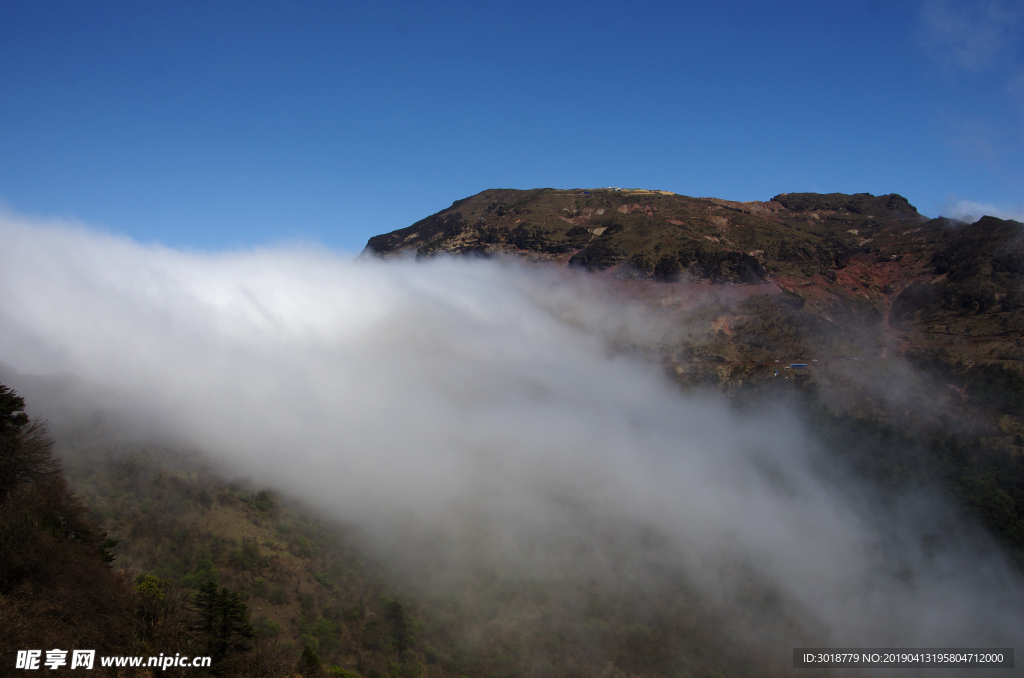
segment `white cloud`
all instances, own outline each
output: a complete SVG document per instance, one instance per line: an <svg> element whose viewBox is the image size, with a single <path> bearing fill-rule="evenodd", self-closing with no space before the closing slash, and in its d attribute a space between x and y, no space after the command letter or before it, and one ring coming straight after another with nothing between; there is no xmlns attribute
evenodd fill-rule
<svg viewBox="0 0 1024 678"><path fill-rule="evenodd" d="M608 352L608 335L656 341L665 328L656 320L611 300L589 278L537 267L466 260L351 262L321 250L274 249L213 255L185 254L75 228L0 216L0 359L19 373L69 374L99 404L196 444L239 469L365 528L392 562L410 563L410 571L431 570L430 544L443 544L449 571L475 563L539 578L589 578L610 586L680 572L727 614L762 626L776 649L792 640L744 602L752 576L775 589L792 612L820 637L845 646L1009 645L1023 624L1020 583L982 541L969 558L956 551L928 554L919 537L943 524L941 504L915 498L881 516L853 482L825 481L811 462L819 453L794 414L777 405L739 413L713 394L685 395L666 382L658 369ZM11 383L37 407L48 402ZM638 546L646 534L659 535L652 545Z"/></svg>
<svg viewBox="0 0 1024 678"><path fill-rule="evenodd" d="M1016 58L1015 49L1019 45L1020 26L1024 20L1024 9L1019 4L990 0L961 1L957 0L927 0L921 4L920 13L923 45L930 56L940 63L971 72L976 72L1000 66L1007 60Z"/></svg>
<svg viewBox="0 0 1024 678"><path fill-rule="evenodd" d="M965 200L949 200L942 210L943 215L963 221L972 223L984 216L992 216L1002 219L1009 219L1024 222L1024 204L1016 208L1004 209L991 204Z"/></svg>

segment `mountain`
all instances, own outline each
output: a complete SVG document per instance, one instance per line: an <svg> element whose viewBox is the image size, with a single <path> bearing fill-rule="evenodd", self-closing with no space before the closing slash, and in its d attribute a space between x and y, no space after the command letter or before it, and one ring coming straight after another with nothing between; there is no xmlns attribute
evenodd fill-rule
<svg viewBox="0 0 1024 678"><path fill-rule="evenodd" d="M793 398L826 443L838 446L864 475L894 489L911 482L937 482L994 532L1024 566L1024 224L986 216L974 224L923 216L901 195L782 193L767 201L742 202L682 196L664 190L586 189L486 190L403 229L370 238L364 254L377 257L458 255L519 257L546 265L576 267L606 279L618 295L640 301L671 320L677 331L666 339L644 346L622 347L664 362L670 375L685 388L716 386L740 404L752 398Z"/></svg>
<svg viewBox="0 0 1024 678"><path fill-rule="evenodd" d="M1021 223L986 217L974 224L924 217L901 195L785 193L766 201L735 202L711 198L694 198L665 191L608 189L486 189L408 227L370 238L363 253L385 258L415 253L418 258L442 255L510 256L577 267L635 284L638 294L666 297L672 293L651 283L671 283L706 297L723 296L726 283L750 288L731 295L781 297L787 310L801 310L801 318L789 317L786 324L804 326L790 342L764 341L771 328L761 327L756 337L736 338L737 325L752 330L753 303L712 320L730 339L716 355L723 362L793 358L842 359L943 348L958 361L1001 360L1019 363L1022 358L1024 246ZM839 332L864 336L858 346L840 346L835 335Z"/></svg>
<svg viewBox="0 0 1024 678"><path fill-rule="evenodd" d="M366 250L379 256L390 256L414 250L417 255L507 253L581 266L590 270L629 269L641 276L673 281L684 268L694 278L720 282L759 282L772 275L823 275L834 282L836 270L845 269L851 254L874 242L872 250L906 243L896 231L909 225L919 226L927 220L900 195L782 194L767 202L735 202L709 198L693 198L662 191L606 189L580 190L539 189L530 191L486 190L408 227L369 239ZM903 253L907 247L895 247L894 252Z"/></svg>
<svg viewBox="0 0 1024 678"><path fill-rule="evenodd" d="M467 544L404 531L398 551L374 547L370 522L350 524L278 489L231 476L203 452L140 438L97 413L54 425L56 446L25 416L22 398L0 385L0 598L0 658L18 649L93 646L108 655L199 654L217 648L202 628L204 591L220 596L250 620L255 637L239 643L212 670L171 668L167 675L408 677L517 676L788 676L788 647L827 645L830 637L751 561L736 560L721 581L735 589L702 590L659 532L563 494L548 519L570 526L583 541L516 541L516 535L490 534L472 523ZM763 439L787 440L787 428L808 432L823 493L852 496L855 510L884 523L879 542L851 541L849 552L878 556L877 596L891 580L956 606L969 599L964 572L998 583L987 550L994 541L1024 572L1024 307L1024 224L986 217L974 224L924 217L900 195L781 194L768 201L741 203L654 190L487 190L404 229L369 239L366 256L431 258L443 255L517 258L567 273L552 280L585 279L620 303L646 308L657 331L609 332L607 350L658 363L679 388L696 391L695 408L716 388L740 414L748 407L758 424L749 441L755 452ZM551 553L552 573L533 574L485 557L459 565L459 547L486 553L491 537ZM765 456L750 468L798 509L808 489ZM59 400L60 383L13 373L22 391ZM541 435L558 434L559 420L536 426ZM729 524L749 522L740 502ZM1011 602L1017 589L992 585ZM843 571L844 563L831 558L824 567ZM790 564L819 556L797 552ZM914 556L884 561L887 552ZM587 550L590 535L604 549ZM950 591L928 588L941 579ZM889 538L907 548L887 550ZM530 396L547 403L542 388Z"/></svg>

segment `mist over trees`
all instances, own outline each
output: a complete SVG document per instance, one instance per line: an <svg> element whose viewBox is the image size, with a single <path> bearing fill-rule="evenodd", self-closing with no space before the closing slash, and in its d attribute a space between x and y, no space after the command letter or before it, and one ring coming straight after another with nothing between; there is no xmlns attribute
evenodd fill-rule
<svg viewBox="0 0 1024 678"><path fill-rule="evenodd" d="M7 387L0 385L0 634L7 648L89 647L105 652L125 648L132 633L130 587L110 570L107 538L86 518L87 508L70 492L58 461L52 457L52 442L43 423L29 420L23 411L25 402Z"/></svg>
<svg viewBox="0 0 1024 678"><path fill-rule="evenodd" d="M201 256L149 248L85 232L12 231L7 276L29 276L36 284L11 289L0 310L0 353L17 363L3 378L29 394L39 410L61 424L61 453L78 490L119 544L105 549L139 570L123 580L136 641L159 648L161 629L173 628L186 645L223 656L222 671L258 676L327 670L364 676L553 675L782 675L776 648L810 645L1005 643L1021 621L1021 575L1006 559L1019 548L1018 375L1007 365L986 365L886 353L891 333L924 317L919 309L888 319L868 297L900 292L869 286L828 308L803 288L773 289L759 277L781 273L709 245L629 253L600 243L644 227L653 209L628 212L622 231L566 228L588 254L561 270L488 260L342 261L328 253L292 250ZM805 232L803 244L776 242L787 269L845 286L851 274L834 272L847 255ZM512 247L549 237L530 226ZM438 223L447 238L464 234L462 222ZM979 316L938 303L944 319ZM62 284L50 284L46 267L59 260ZM846 267L862 265L865 251L853 250ZM92 553L104 557L98 530ZM599 276L621 265L623 277Z"/></svg>
<svg viewBox="0 0 1024 678"><path fill-rule="evenodd" d="M112 567L117 541L109 538L88 515L90 510L69 488L60 461L53 457L54 443L44 422L31 421L24 412L25 401L7 386L0 384L0 639L0 656L12 662L15 650L94 649L98 657L132 655L154 656L158 654L195 656L205 652L214 659L211 669L216 675L263 675L251 670L269 662L249 660L244 667L224 661L233 653L250 648L244 641L254 636L247 607L237 593L209 581L201 587L193 604L176 582ZM171 669L167 675L181 675L180 669ZM276 654L270 664L282 662Z"/></svg>

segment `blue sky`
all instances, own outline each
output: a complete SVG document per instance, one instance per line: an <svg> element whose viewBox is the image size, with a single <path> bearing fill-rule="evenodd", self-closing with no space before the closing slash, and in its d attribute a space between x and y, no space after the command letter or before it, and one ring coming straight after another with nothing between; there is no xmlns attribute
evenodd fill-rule
<svg viewBox="0 0 1024 678"><path fill-rule="evenodd" d="M464 3L89 3L0 1L0 204L19 214L73 219L145 242L209 251L304 241L357 252L371 236L404 226L488 187L642 187L739 200L765 199L786 191L901 193L927 215L982 212L1021 217L1024 206L1024 8L1020 0L965 0L816 2Z"/></svg>

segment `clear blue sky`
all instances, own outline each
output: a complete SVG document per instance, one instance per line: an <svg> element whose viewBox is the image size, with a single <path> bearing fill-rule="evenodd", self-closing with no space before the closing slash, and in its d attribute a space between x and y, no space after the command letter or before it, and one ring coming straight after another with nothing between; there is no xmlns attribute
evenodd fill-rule
<svg viewBox="0 0 1024 678"><path fill-rule="evenodd" d="M828 2L415 3L411 2L317 3L62 2L4 0L0 2L0 203L20 214L74 219L146 242L210 250L302 241L358 252L372 235L401 227L489 187L643 187L740 200L765 199L784 191L902 193L925 214L951 213L968 200L1019 216L1024 205L1024 4L1019 0L907 0Z"/></svg>

